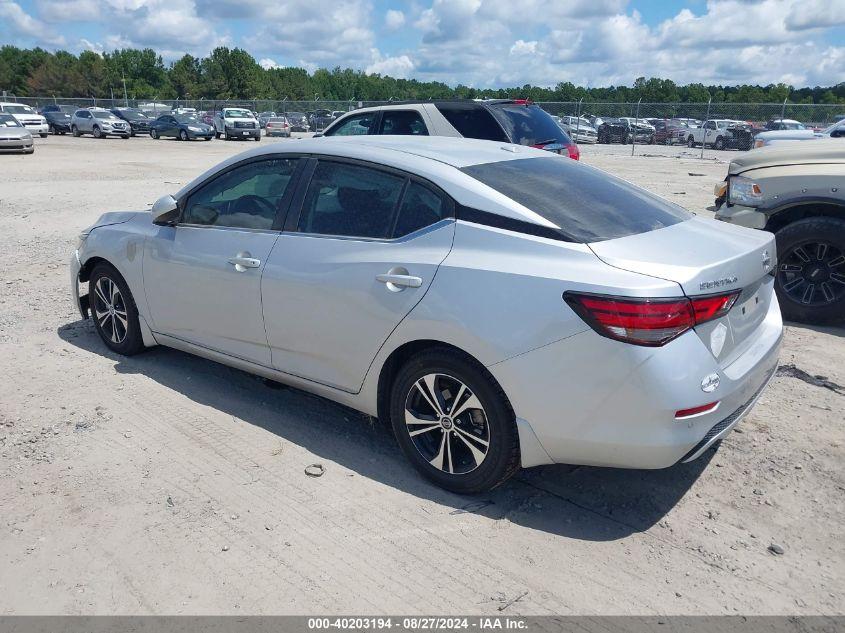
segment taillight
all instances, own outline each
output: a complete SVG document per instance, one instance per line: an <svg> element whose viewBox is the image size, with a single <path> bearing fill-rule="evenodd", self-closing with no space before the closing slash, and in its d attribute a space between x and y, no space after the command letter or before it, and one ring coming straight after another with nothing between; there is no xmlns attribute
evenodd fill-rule
<svg viewBox="0 0 845 633"><path fill-rule="evenodd" d="M578 145L574 143L572 143L566 146L568 151L569 158L575 160L579 160L580 156L580 151Z"/></svg>
<svg viewBox="0 0 845 633"><path fill-rule="evenodd" d="M662 346L679 336L696 325L722 316L728 312L736 301L739 291L726 294L694 298L634 298L567 292L562 296L569 306L591 327L602 336L642 346Z"/></svg>
<svg viewBox="0 0 845 633"><path fill-rule="evenodd" d="M675 419L681 420L709 413L711 413L717 409L719 405L719 401L717 401L686 409L676 411L675 415Z"/></svg>

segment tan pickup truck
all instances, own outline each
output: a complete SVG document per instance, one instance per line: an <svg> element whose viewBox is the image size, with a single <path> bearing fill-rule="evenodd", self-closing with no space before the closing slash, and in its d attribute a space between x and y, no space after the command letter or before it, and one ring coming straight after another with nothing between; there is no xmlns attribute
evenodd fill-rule
<svg viewBox="0 0 845 633"><path fill-rule="evenodd" d="M845 321L845 139L833 138L777 145L749 152L731 161L725 180L716 186L716 219L775 233L777 246L776 289L784 317L792 320L813 323L835 323Z"/></svg>

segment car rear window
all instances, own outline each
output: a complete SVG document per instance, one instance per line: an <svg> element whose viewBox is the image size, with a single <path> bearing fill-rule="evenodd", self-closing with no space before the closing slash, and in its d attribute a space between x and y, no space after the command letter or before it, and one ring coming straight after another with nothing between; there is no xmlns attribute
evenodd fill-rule
<svg viewBox="0 0 845 633"><path fill-rule="evenodd" d="M523 145L543 145L555 143L566 145L571 144L571 139L555 122L549 114L536 105L505 104L491 106L491 108L513 143Z"/></svg>
<svg viewBox="0 0 845 633"><path fill-rule="evenodd" d="M571 241L587 243L608 240L646 232L676 224L692 217L689 212L625 181L565 157L551 155L547 157L530 158L474 165L462 168L463 172L519 203L559 227L562 237Z"/></svg>

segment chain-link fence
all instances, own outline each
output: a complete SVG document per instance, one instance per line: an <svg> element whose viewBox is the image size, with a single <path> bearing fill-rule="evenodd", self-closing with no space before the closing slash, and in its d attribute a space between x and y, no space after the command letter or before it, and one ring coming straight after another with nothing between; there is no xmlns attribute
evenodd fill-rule
<svg viewBox="0 0 845 633"><path fill-rule="evenodd" d="M705 138L705 146L720 149L749 149L748 139L762 131L800 125L817 130L823 130L845 116L845 105L777 103L704 103L588 102L583 100L567 102L541 102L537 104L551 114L563 118L570 131L574 130L577 141L588 143L595 139L602 143L616 143L676 145L683 144L704 149L700 139ZM259 113L272 112L278 114L302 113L308 115L314 131L319 131L338 115L361 107L388 105L391 101L259 100L209 100L108 99L45 97L17 97L5 94L1 100L20 102L39 109L51 104L64 104L77 107L137 107L153 117L180 108L191 108L200 113L212 113L224 106L240 106ZM707 135L701 126L708 120L715 120L736 130L745 129L729 142L717 142L718 136ZM627 135L612 133L603 135L601 125L609 119L627 121L628 127L636 132ZM582 125L588 133L591 128L597 134L583 133Z"/></svg>

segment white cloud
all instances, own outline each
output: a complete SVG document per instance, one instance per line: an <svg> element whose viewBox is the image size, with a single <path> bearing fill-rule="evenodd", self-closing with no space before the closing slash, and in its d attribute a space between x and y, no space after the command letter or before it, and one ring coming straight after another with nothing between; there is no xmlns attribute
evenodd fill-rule
<svg viewBox="0 0 845 633"><path fill-rule="evenodd" d="M65 38L58 34L43 21L32 16L23 9L20 4L11 0L0 0L0 32L9 31L13 38L25 37L30 38L43 45L56 46L64 46Z"/></svg>
<svg viewBox="0 0 845 633"><path fill-rule="evenodd" d="M377 48L371 51L374 60L364 69L368 73L374 73L391 76L397 78L408 78L414 70L415 65L412 59L407 55L403 55L392 57L382 57Z"/></svg>
<svg viewBox="0 0 845 633"><path fill-rule="evenodd" d="M390 31L395 31L401 28L405 25L405 14L399 10L390 9L386 11L384 22L386 28Z"/></svg>
<svg viewBox="0 0 845 633"><path fill-rule="evenodd" d="M536 54L538 42L536 41L525 41L519 38L511 47L509 51L511 55L531 55Z"/></svg>
<svg viewBox="0 0 845 633"><path fill-rule="evenodd" d="M279 67L279 64L274 60L270 58L261 58L258 63L263 69L267 70Z"/></svg>
<svg viewBox="0 0 845 633"><path fill-rule="evenodd" d="M845 0L804 0L799 4L794 4L790 7L785 19L786 27L792 30L799 30L839 26L845 25Z"/></svg>

